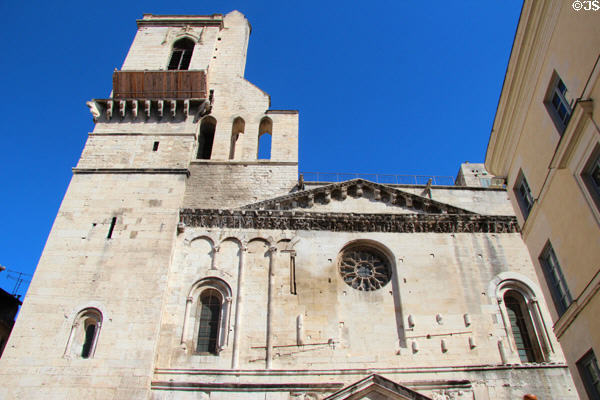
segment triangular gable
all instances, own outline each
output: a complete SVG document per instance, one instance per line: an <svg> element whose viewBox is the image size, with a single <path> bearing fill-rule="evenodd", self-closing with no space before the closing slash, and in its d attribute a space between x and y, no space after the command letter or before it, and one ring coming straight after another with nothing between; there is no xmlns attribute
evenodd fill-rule
<svg viewBox="0 0 600 400"><path fill-rule="evenodd" d="M431 400L431 398L425 396L415 391L394 382L377 374L373 374L353 384L348 386L333 394L325 398L324 400L389 400Z"/></svg>
<svg viewBox="0 0 600 400"><path fill-rule="evenodd" d="M243 206L242 209L257 210L296 210L326 212L372 212L372 210L365 210L365 204L358 204L361 199L366 199L373 204L374 209L378 204L384 213L414 213L437 214L474 214L473 212L421 196L403 191L399 189L361 179L354 179L347 181L325 185L310 189ZM352 207L352 204L348 204L344 211L327 206L334 202L353 201L357 202L355 211Z"/></svg>

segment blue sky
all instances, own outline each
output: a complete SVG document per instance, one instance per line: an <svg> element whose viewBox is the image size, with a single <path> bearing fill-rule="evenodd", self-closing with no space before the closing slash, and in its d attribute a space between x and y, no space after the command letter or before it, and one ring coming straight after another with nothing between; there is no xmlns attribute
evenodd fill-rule
<svg viewBox="0 0 600 400"><path fill-rule="evenodd" d="M145 14L200 14L223 13L236 9L245 14L253 27L248 52L246 78L271 95L273 109L298 109L300 113L300 171L400 174L455 175L461 162L483 162L490 132L522 3L515 0L461 1L455 2L402 0L361 2L273 1L172 1L90 2L77 1L43 2L0 1L3 60L0 77L4 95L0 101L4 116L0 120L0 180L3 190L0 199L2 226L0 233L0 263L13 271L33 273L88 133L94 128L85 100L107 97L110 92L112 71L120 68L136 31L135 20ZM12 292L16 281L6 272L0 272L0 287Z"/></svg>

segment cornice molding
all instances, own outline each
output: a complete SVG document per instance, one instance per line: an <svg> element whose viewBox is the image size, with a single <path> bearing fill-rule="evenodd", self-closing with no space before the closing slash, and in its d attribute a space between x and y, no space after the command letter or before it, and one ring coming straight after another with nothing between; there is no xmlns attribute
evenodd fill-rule
<svg viewBox="0 0 600 400"><path fill-rule="evenodd" d="M74 167L72 170L74 174L183 174L189 176L190 173L188 169L184 168L80 168Z"/></svg>
<svg viewBox="0 0 600 400"><path fill-rule="evenodd" d="M195 159L190 161L190 165L240 165L244 166L251 165L278 166L297 166L299 162L289 161L283 161L261 160L215 160Z"/></svg>
<svg viewBox="0 0 600 400"><path fill-rule="evenodd" d="M593 108L593 99L582 99L576 101L570 120L561 138L550 164L551 169L557 168L562 169L566 167L572 155L580 140L587 122L591 120Z"/></svg>
<svg viewBox="0 0 600 400"><path fill-rule="evenodd" d="M223 29L223 14L216 14L205 16L201 16L169 15L159 15L145 14L143 19L136 20L138 28L146 26L167 26L171 27L176 26L215 26Z"/></svg>
<svg viewBox="0 0 600 400"><path fill-rule="evenodd" d="M315 376L340 376L357 375L362 376L373 373L382 374L404 374L427 373L449 373L479 371L491 371L555 369L569 369L564 362L545 362L543 363L505 364L491 364L444 366L411 366L384 368L380 367L337 369L276 369L272 370L260 369L213 369L191 368L155 368L154 373L160 375L184 375L197 377L202 376L232 376L237 378L248 376L252 377ZM404 384L416 385L440 383L447 383L447 380L440 379L431 381L413 381L403 380ZM456 381L464 384L468 381Z"/></svg>
<svg viewBox="0 0 600 400"><path fill-rule="evenodd" d="M170 390L220 392L273 392L277 391L300 392L330 392L338 390L343 387L343 383L254 383L232 382L222 383L186 382L164 381L153 381L150 387L154 390Z"/></svg>
<svg viewBox="0 0 600 400"><path fill-rule="evenodd" d="M588 283L582 292L571 304L562 316L556 322L554 326L554 333L559 340L591 300L597 295L600 290L600 269Z"/></svg>

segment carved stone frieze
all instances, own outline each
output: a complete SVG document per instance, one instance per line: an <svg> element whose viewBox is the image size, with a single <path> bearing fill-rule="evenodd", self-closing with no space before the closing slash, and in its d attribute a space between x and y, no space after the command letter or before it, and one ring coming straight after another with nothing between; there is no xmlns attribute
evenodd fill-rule
<svg viewBox="0 0 600 400"><path fill-rule="evenodd" d="M238 210L196 209L183 209L180 213L180 221L187 227L220 228L235 229L304 230L344 232L387 232L410 233L430 232L441 233L516 233L520 230L515 216L498 216L470 214L358 214L336 213L321 213L298 211Z"/></svg>

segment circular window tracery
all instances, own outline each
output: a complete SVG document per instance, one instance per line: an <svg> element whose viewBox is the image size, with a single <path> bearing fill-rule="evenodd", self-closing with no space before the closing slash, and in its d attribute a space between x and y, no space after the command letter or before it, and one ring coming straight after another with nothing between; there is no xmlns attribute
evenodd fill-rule
<svg viewBox="0 0 600 400"><path fill-rule="evenodd" d="M391 277L391 269L388 259L378 251L368 247L352 247L343 251L340 259L339 270L341 276L345 283L354 288L363 291L370 291L380 289L388 283Z"/></svg>

